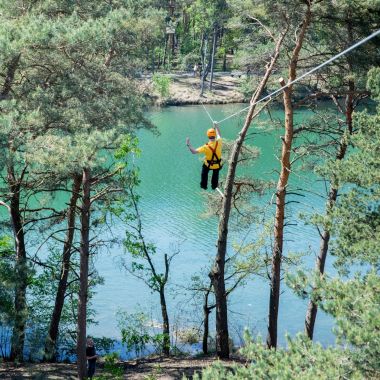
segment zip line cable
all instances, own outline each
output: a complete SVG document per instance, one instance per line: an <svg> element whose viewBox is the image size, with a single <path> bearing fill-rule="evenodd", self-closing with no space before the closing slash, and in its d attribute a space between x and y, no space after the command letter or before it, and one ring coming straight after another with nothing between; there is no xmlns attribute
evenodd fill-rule
<svg viewBox="0 0 380 380"><path fill-rule="evenodd" d="M348 48L332 57L326 61L307 72L301 75L301 76L290 82L266 96L251 104L250 105L219 121L214 121L211 117L209 113L203 103L202 104L207 114L213 123L219 124L247 110L253 106L266 100L270 99L274 96L276 96L286 88L299 81L309 75L313 73L337 59L353 50L372 39L380 34L380 29L370 35L354 44Z"/></svg>
<svg viewBox="0 0 380 380"><path fill-rule="evenodd" d="M205 111L210 119L212 123L216 123L215 122L208 111L207 110L203 102L201 100L201 103Z"/></svg>
<svg viewBox="0 0 380 380"><path fill-rule="evenodd" d="M210 119L213 124L214 122L214 120L206 108L201 98L200 99L201 105L202 105L205 111Z"/></svg>

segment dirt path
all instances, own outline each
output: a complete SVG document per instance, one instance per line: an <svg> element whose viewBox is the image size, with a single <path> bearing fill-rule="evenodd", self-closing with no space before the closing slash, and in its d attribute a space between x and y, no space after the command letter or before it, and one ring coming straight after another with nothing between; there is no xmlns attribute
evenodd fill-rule
<svg viewBox="0 0 380 380"><path fill-rule="evenodd" d="M216 359L211 357L205 358L169 358L153 357L135 361L119 362L120 367L124 368L124 375L123 379L134 380L181 380L184 375L191 378L195 372L199 372L204 368L211 365ZM44 380L55 380L59 379L76 380L76 365L60 363L49 364L45 363L35 364L26 363L18 367L3 362L0 366L0 379L15 380L23 379ZM106 379L115 379L112 375L107 374L100 363L97 367L96 376L104 375ZM234 361L223 361L224 365L228 366L232 365Z"/></svg>

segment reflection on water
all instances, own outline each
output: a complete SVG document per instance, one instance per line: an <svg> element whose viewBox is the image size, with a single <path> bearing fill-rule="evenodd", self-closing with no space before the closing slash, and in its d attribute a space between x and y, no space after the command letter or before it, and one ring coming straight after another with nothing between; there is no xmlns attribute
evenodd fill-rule
<svg viewBox="0 0 380 380"><path fill-rule="evenodd" d="M204 196L199 187L201 160L186 149L185 140L188 135L194 147L202 145L206 140L205 131L210 127L209 120L201 106L166 108L150 115L161 135L156 136L146 131L139 133L142 155L134 161L140 169L141 183L138 192L141 196L141 207L146 238L157 245L158 253L169 252L179 244L182 253L173 262L170 281L173 285L169 298L169 307L173 317L180 308L191 304L181 287L188 285L192 276L204 267L209 268L210 260L215 253L217 234L217 218L202 218L206 209ZM99 324L90 328L90 334L118 337L115 314L119 308L131 312L139 305L148 310L154 310L154 318L159 320L158 297L151 294L143 283L122 272L117 264L118 257L123 253L119 247L97 257L96 264L100 273L105 279L105 284L99 287L93 302ZM255 278L250 280L245 287L237 290L230 299L230 331L239 330L246 326L265 336L269 293L268 282ZM275 179L279 164L277 157L281 143L279 131L251 135L250 142L261 149L260 158L250 166L237 170L241 174L248 174L260 179ZM293 295L284 285L281 300L279 320L279 342L284 343L285 331L294 334L302 330L307 303ZM318 233L302 223L287 228L285 252L318 250ZM325 201L315 194L297 200L301 202L290 204L289 221L294 222L299 212L322 209ZM320 313L317 317L315 339L324 344L333 343L334 338L331 332L332 322L330 318ZM315 192L324 189L323 184L315 182L313 173L303 173L291 176L291 188L311 188ZM244 117L240 117L221 124L221 131L224 138L235 139ZM219 120L241 107L241 105L207 106L214 119ZM272 193L259 199L261 206L268 204L266 214L270 216L273 207L269 205ZM305 266L314 267L314 255L305 258ZM238 241L244 236L231 232L229 242ZM281 110L271 113L272 118L282 118ZM263 115L260 120L260 127L265 126L267 115ZM256 239L253 227L247 241ZM121 228L115 232L122 237L123 233ZM300 118L308 117L306 113L296 116ZM226 175L226 164L220 176ZM332 269L328 258L327 271ZM192 309L190 315L195 320L195 315Z"/></svg>

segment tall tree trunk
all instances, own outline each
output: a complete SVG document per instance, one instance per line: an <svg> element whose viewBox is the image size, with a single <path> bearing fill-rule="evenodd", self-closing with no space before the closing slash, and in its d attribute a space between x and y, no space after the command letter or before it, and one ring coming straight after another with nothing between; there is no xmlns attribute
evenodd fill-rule
<svg viewBox="0 0 380 380"><path fill-rule="evenodd" d="M251 100L251 106L249 110L243 127L238 137L233 146L229 161L228 173L226 179L223 200L222 211L219 220L218 234L217 251L213 267L209 275L214 287L216 306L216 344L217 354L219 358L229 358L227 307L224 272L225 266L225 259L227 246L228 228L229 218L231 209L233 185L240 152L249 127L254 116L254 112L256 107L255 103L260 97L264 89L279 55L279 50L286 32L285 30L276 43L276 46L270 62L267 66L265 74Z"/></svg>
<svg viewBox="0 0 380 380"><path fill-rule="evenodd" d="M169 48L168 53L169 58L173 58L174 56L174 34L170 33L168 36L168 44Z"/></svg>
<svg viewBox="0 0 380 380"><path fill-rule="evenodd" d="M175 33L171 33L170 35L169 33L169 44L171 55L171 57L174 57L175 51ZM174 19L175 1L176 0L169 0L169 11L170 19L172 20Z"/></svg>
<svg viewBox="0 0 380 380"><path fill-rule="evenodd" d="M217 27L214 28L213 38L213 42L211 58L210 77L210 82L209 86L210 92L212 89L213 80L214 72L215 52L216 48L217 36Z"/></svg>
<svg viewBox="0 0 380 380"><path fill-rule="evenodd" d="M204 60L204 50L205 36L205 32L202 32L201 39L201 41L199 53L201 60L201 65L203 65ZM203 66L200 69L200 77L201 77L203 69Z"/></svg>
<svg viewBox="0 0 380 380"><path fill-rule="evenodd" d="M291 90L287 87L284 91L285 119L285 137L283 141L281 163L281 171L277 186L276 197L276 210L274 232L274 243L272 260L271 279L271 285L269 309L269 318L267 342L268 347L276 347L277 343L277 324L279 300L280 288L280 274L283 245L283 233L285 213L285 206L286 188L291 168L290 165L290 155L293 136L293 110L291 100ZM285 85L284 80L281 84L281 86Z"/></svg>
<svg viewBox="0 0 380 380"><path fill-rule="evenodd" d="M280 285L281 264L283 249L283 240L285 213L285 207L286 189L291 168L290 159L293 137L293 120L292 91L292 85L284 89L285 127L285 135L282 139L281 170L279 179L277 184L276 199L276 210L274 230L274 243L272 257L270 290L268 323L267 346L270 348L276 348L277 344L277 323L279 307ZM289 78L288 83L295 80L299 54L303 43L306 31L310 23L311 17L311 2L307 2L307 8L301 28L297 37L296 44L291 57L289 68ZM285 81L281 78L281 86L285 86Z"/></svg>
<svg viewBox="0 0 380 380"><path fill-rule="evenodd" d="M150 54L151 63L152 67L152 73L154 74L156 70L155 54L154 50L152 49L151 53Z"/></svg>
<svg viewBox="0 0 380 380"><path fill-rule="evenodd" d="M20 181L15 178L13 165L8 168L8 182L10 185L11 195L10 210L11 222L14 236L16 257L15 266L16 281L15 288L15 299L14 304L15 312L14 323L11 341L11 350L10 357L11 361L23 362L23 353L25 337L25 329L27 317L27 312L26 295L28 271L27 270L27 262L25 242L25 236L23 226L23 222L20 209L20 189L21 191Z"/></svg>
<svg viewBox="0 0 380 380"><path fill-rule="evenodd" d="M208 354L208 347L209 327L209 317L212 307L211 309L208 305L208 300L211 289L211 285L205 294L203 308L204 328L203 333L202 346L203 354L206 355Z"/></svg>
<svg viewBox="0 0 380 380"><path fill-rule="evenodd" d="M22 362L25 337L25 329L27 314L26 300L27 278L27 265L24 230L23 227L23 222L20 210L20 189L21 191L20 181L16 181L13 164L7 168L8 181L11 193L11 198L9 212L14 236L16 257L15 264L16 283L15 286L15 298L14 302L15 312L14 324L12 332L11 345L10 360ZM16 71L20 61L21 53L12 58L8 66L7 72L0 94L0 100L7 99L11 91Z"/></svg>
<svg viewBox="0 0 380 380"><path fill-rule="evenodd" d="M165 68L167 56L168 38L168 34L166 34L165 40L165 44L163 58L162 63L164 70Z"/></svg>
<svg viewBox="0 0 380 380"><path fill-rule="evenodd" d="M165 287L164 285L160 287L160 298L161 310L163 322L163 332L164 336L163 343L163 353L166 357L170 355L170 334L169 317L168 317L166 301L165 294Z"/></svg>
<svg viewBox="0 0 380 380"><path fill-rule="evenodd" d="M316 261L316 270L322 275L323 275L330 237L330 230L324 230L321 236L320 245L320 249L318 257ZM309 302L305 319L305 332L309 339L313 339L314 328L318 307L317 303L310 300ZM337 195L337 189L330 188L330 190L327 208L332 208L332 204L336 201Z"/></svg>
<svg viewBox="0 0 380 380"><path fill-rule="evenodd" d="M201 80L201 89L200 96L203 96L204 90L204 84L208 71L206 67L206 59L208 40L208 36L205 34L203 34L202 47L203 45L202 53L201 58L202 56L202 61Z"/></svg>
<svg viewBox="0 0 380 380"><path fill-rule="evenodd" d="M81 184L81 176L75 176L73 180L71 195L67 215L67 227L66 238L64 243L60 275L55 301L54 307L50 322L48 334L45 342L44 357L44 361L55 361L56 345L58 336L59 326L61 316L64 303L70 266L70 261L72 249L72 245L75 229L75 219L77 203Z"/></svg>
<svg viewBox="0 0 380 380"><path fill-rule="evenodd" d="M330 229L325 228L321 234L320 247L319 253L316 261L315 268L318 273L323 277L326 259L328 251L330 238ZM318 308L318 304L311 299L310 298L305 319L305 333L312 341L313 337L315 324ZM353 128L352 117L354 109L354 104L353 96L355 89L355 84L351 79L349 82L349 93L346 97L346 120L347 130L350 135L353 133ZM326 214L329 215L334 207L338 196L338 188L335 187L335 182L334 178L331 182L330 186L328 199L326 205ZM347 142L344 135L341 139L336 157L337 161L343 160L347 150ZM314 291L314 287L312 291Z"/></svg>
<svg viewBox="0 0 380 380"><path fill-rule="evenodd" d="M82 185L83 192L81 214L81 234L80 257L80 285L78 303L77 339L77 368L79 380L83 380L86 376L86 331L87 309L88 287L89 252L89 240L90 218L90 209L91 203L90 194L91 190L90 185L91 173L89 168L83 168Z"/></svg>
<svg viewBox="0 0 380 380"><path fill-rule="evenodd" d="M7 72L2 89L0 93L0 100L2 100L6 99L11 91L12 87L12 83L13 83L16 71L20 61L21 54L18 54L12 58L8 66Z"/></svg>

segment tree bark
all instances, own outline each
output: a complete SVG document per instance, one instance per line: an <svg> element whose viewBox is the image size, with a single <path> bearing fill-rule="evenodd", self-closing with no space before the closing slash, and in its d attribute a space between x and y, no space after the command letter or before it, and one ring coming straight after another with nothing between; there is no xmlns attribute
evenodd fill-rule
<svg viewBox="0 0 380 380"><path fill-rule="evenodd" d="M283 139L281 159L281 170L279 179L277 184L276 199L276 209L274 231L274 243L272 256L269 307L268 323L267 346L270 348L276 348L277 344L277 325L279 306L281 265L283 249L283 240L285 213L285 207L286 189L291 168L290 159L293 137L293 120L292 91L292 86L285 88L283 97L285 112L285 135ZM297 37L296 44L291 57L289 68L289 78L288 83L295 80L299 54L304 40L305 34L311 20L311 2L308 2L306 11L301 28ZM285 86L285 81L281 78L281 86Z"/></svg>
<svg viewBox="0 0 380 380"><path fill-rule="evenodd" d="M203 34L202 45L203 49L201 51L202 64L201 77L201 89L200 96L203 96L204 90L204 84L206 77L208 73L208 70L206 66L206 56L207 52L208 38L206 34Z"/></svg>
<svg viewBox="0 0 380 380"><path fill-rule="evenodd" d="M16 180L13 164L9 164L7 171L7 179L9 184L11 195L10 206L9 210L15 245L15 251L16 255L15 264L15 272L16 276L14 305L15 309L14 323L12 332L11 345L10 360L22 362L25 337L25 330L27 314L26 296L27 282L27 263L25 241L25 233L23 227L23 222L20 210L20 194L21 188L20 181ZM10 61L5 79L0 94L0 101L8 98L11 91L14 78L22 54L18 54Z"/></svg>
<svg viewBox="0 0 380 380"><path fill-rule="evenodd" d="M280 288L280 274L283 245L283 233L285 213L285 206L286 188L291 168L290 165L290 154L293 136L293 110L291 100L291 90L287 87L284 91L285 119L285 137L283 141L281 164L281 171L277 186L276 197L276 210L274 232L274 243L272 260L271 279L271 287L269 303L269 318L267 342L268 347L276 347L277 343L277 323ZM286 84L282 81L281 86Z"/></svg>
<svg viewBox="0 0 380 380"><path fill-rule="evenodd" d="M89 168L84 168L82 176L82 186L83 192L81 214L81 233L80 256L80 285L78 303L77 341L77 363L78 379L83 380L86 376L86 332L87 310L88 286L89 253L89 240L90 218L90 208L91 204L90 195L91 190L90 185L91 173Z"/></svg>
<svg viewBox="0 0 380 380"><path fill-rule="evenodd" d="M4 82L2 90L0 94L0 100L2 100L6 99L11 91L12 85L18 65L19 65L21 54L17 54L19 55L14 56L10 63L9 62L7 73Z"/></svg>
<svg viewBox="0 0 380 380"><path fill-rule="evenodd" d="M163 343L163 353L166 357L170 355L170 334L169 317L168 317L166 301L165 294L165 287L161 285L160 290L160 298L161 310L163 322L163 332L164 336Z"/></svg>
<svg viewBox="0 0 380 380"><path fill-rule="evenodd" d="M228 358L229 356L227 309L224 272L225 268L225 259L227 246L228 228L229 218L231 209L233 185L240 152L249 127L254 116L254 112L256 107L255 103L260 97L264 89L279 55L279 50L286 32L286 30L279 38L276 44L275 50L266 68L266 71L256 91L251 98L251 106L249 110L243 127L238 137L233 146L229 162L228 173L225 183L222 210L219 220L217 250L214 265L209 275L214 287L216 306L216 347L218 358Z"/></svg>
<svg viewBox="0 0 380 380"><path fill-rule="evenodd" d="M316 270L322 277L324 273L325 264L329 246L330 236L330 230L324 227L320 242L320 250L315 264ZM352 118L354 110L354 102L355 82L351 79L348 83L349 92L346 96L345 107L345 120L348 132L351 136L353 132L353 122ZM315 323L318 309L318 304L311 298L309 302L305 320L305 332L309 339L313 339ZM326 206L326 214L329 215L335 205L338 194L338 188L335 187L335 178L332 178L330 185L329 194ZM344 135L343 137L342 135L336 156L336 160L339 161L344 159L347 149L347 142ZM354 39L352 25L349 17L346 21L348 40L349 44L352 44ZM347 61L350 74L353 72L353 64L351 56L347 56Z"/></svg>
<svg viewBox="0 0 380 380"><path fill-rule="evenodd" d="M203 310L204 320L204 328L203 333L202 346L203 354L206 355L208 354L208 347L209 327L209 317L212 307L211 309L208 305L208 299L211 289L211 285L210 287L206 292L204 300Z"/></svg>
<svg viewBox="0 0 380 380"><path fill-rule="evenodd" d="M213 38L213 42L211 59L210 76L210 82L209 87L210 91L212 91L212 87L214 74L214 70L215 54L217 38L217 27L214 28Z"/></svg>
<svg viewBox="0 0 380 380"><path fill-rule="evenodd" d="M64 303L70 266L70 260L72 252L72 245L75 229L75 219L77 203L81 184L81 176L75 176L73 180L71 195L67 215L67 227L66 238L64 243L61 268L57 291L55 301L55 303L50 322L48 334L45 342L44 357L44 361L55 362L56 346L59 329L59 325Z"/></svg>
<svg viewBox="0 0 380 380"><path fill-rule="evenodd" d="M330 229L325 228L321 235L319 254L316 261L315 268L318 273L323 277L326 259L328 251L330 238ZM318 308L318 304L311 299L310 298L305 319L305 333L311 341L313 338L315 324ZM351 79L349 82L349 92L346 98L346 120L347 130L350 135L353 133L353 128L352 117L354 109L353 101L353 94L355 90L355 84ZM330 184L329 194L326 206L326 214L329 215L334 207L338 196L338 188L335 188L334 178ZM336 157L337 161L343 160L347 150L347 143L344 135L341 139ZM312 293L314 291L313 287Z"/></svg>
<svg viewBox="0 0 380 380"><path fill-rule="evenodd" d="M25 329L27 317L27 312L26 295L28 271L27 270L27 262L25 242L25 232L23 228L23 222L20 207L20 193L21 189L20 180L16 179L13 166L8 166L8 181L11 193L10 210L11 222L14 236L16 257L15 266L16 281L15 288L15 298L14 302L15 312L13 329L11 341L11 347L10 360L21 362L23 361L23 353L25 338Z"/></svg>
<svg viewBox="0 0 380 380"><path fill-rule="evenodd" d="M162 63L163 61L163 67L165 68L166 61L167 51L168 40L168 36L166 33L165 39L165 43L163 57Z"/></svg>
<svg viewBox="0 0 380 380"><path fill-rule="evenodd" d="M175 51L175 34L169 34L169 45L171 53L171 57L174 57ZM172 21L174 19L175 1L173 0L169 0L169 14Z"/></svg>

